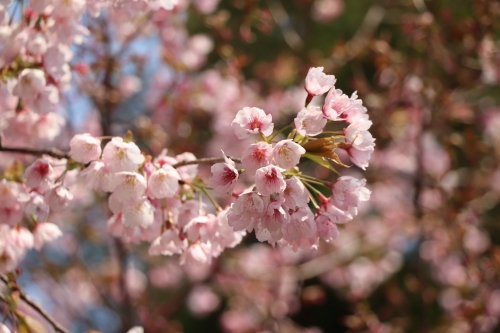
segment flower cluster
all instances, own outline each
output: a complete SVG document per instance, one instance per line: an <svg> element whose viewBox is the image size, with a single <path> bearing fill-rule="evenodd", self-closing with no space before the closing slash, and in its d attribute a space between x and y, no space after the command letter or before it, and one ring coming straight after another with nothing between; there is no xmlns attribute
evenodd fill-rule
<svg viewBox="0 0 500 333"><path fill-rule="evenodd" d="M217 194L232 194L240 173L245 172L253 177L255 185L238 195L227 214L229 223L236 231L245 230L249 232L255 229L258 240L290 247L294 249L315 247L321 238L327 241L335 239L338 234L337 224L349 221L356 215L359 202L369 200L370 191L364 187L366 181L347 176L341 177L334 183L324 181L302 174L298 168L301 157L307 157L329 168L334 168L329 164L328 159L343 165L335 152L337 148L346 150L353 163L364 169L368 166L368 161L374 149L374 140L368 130L371 124L362 103L355 94L350 98L334 87L335 76L323 74L323 68L310 68L306 81L305 88L309 95L306 102L311 100L313 96L321 95L328 92L323 108L308 105L300 111L292 124L273 134L274 125L270 114L266 114L262 109L246 107L238 112L232 124L236 136L241 140L253 136L260 140L248 145L241 155L242 170L237 170L233 161L224 156L226 162L215 164L212 168L211 186ZM345 121L350 125L342 131L343 135L314 138L322 134L330 134L324 129L328 121ZM289 127L296 127L287 137L278 141L273 139ZM316 186L323 185L332 194L328 199ZM310 203L314 207L314 212L309 208Z"/></svg>
<svg viewBox="0 0 500 333"><path fill-rule="evenodd" d="M8 143L22 144L29 146L40 146L54 140L61 133L66 121L60 114L58 107L61 97L70 87L72 76L72 69L81 72L86 70L77 66L71 67L70 62L73 57L72 45L82 43L89 34L89 30L81 23L83 15L87 12L96 18L104 10L132 15L141 12L161 9L172 10L179 0L133 1L96 1L90 0L62 1L58 0L50 1L29 1L29 6L18 16L18 8L9 1L0 3L0 67L2 71L0 79L5 85L0 85L0 89L6 102L0 109L0 131L3 131Z"/></svg>
<svg viewBox="0 0 500 333"><path fill-rule="evenodd" d="M41 250L44 244L60 237L62 233L58 226L47 221L50 210L59 211L67 207L72 195L64 185L56 178L56 174L52 168L49 160L41 158L25 170L24 176L26 180L24 184L3 179L0 182L0 273L7 272L13 270L25 256L26 251L32 249Z"/></svg>
<svg viewBox="0 0 500 333"><path fill-rule="evenodd" d="M70 156L77 162L88 165L82 173L90 189L110 192L108 201L112 216L108 221L108 228L111 234L133 243L144 241L151 242L150 255L162 255L182 254L181 262L210 262L211 258L217 256L227 247L232 247L241 241L243 233L234 233L227 223L224 210L216 215L207 213L204 206L194 198L194 191L201 193L207 190L197 176L198 165L188 163L196 159L192 153L185 153L172 157L167 156L166 151L154 159L146 159L136 144L117 137L112 138L101 151L101 140L88 134L74 136L70 143L71 147Z"/></svg>

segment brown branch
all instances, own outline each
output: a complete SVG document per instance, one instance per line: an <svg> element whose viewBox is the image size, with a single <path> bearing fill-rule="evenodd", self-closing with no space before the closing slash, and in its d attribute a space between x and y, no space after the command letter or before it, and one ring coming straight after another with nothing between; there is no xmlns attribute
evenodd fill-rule
<svg viewBox="0 0 500 333"><path fill-rule="evenodd" d="M281 1L273 0L268 0L268 7L270 10L273 18L277 24L281 31L285 41L293 51L300 51L304 47L304 43L302 39L298 33L294 29L292 25L291 20L284 7Z"/></svg>
<svg viewBox="0 0 500 333"><path fill-rule="evenodd" d="M43 149L39 150L26 148L16 147L4 147L2 144L2 139L0 135L0 151L14 153L26 154L31 155L38 156L47 155L55 158L64 159L68 159L70 158L69 154L59 150L55 148L47 149Z"/></svg>
<svg viewBox="0 0 500 333"><path fill-rule="evenodd" d="M199 159L187 161L183 161L172 165L172 167L177 168L188 165L201 164L212 164L225 162L225 158L201 158L203 159ZM231 157L228 156L228 158L239 164L241 163L240 159L235 158Z"/></svg>
<svg viewBox="0 0 500 333"><path fill-rule="evenodd" d="M21 300L22 300L27 304L47 321L51 324L55 331L61 333L71 333L71 331L65 328L43 309L42 306L33 300L28 296L16 285L16 292L18 292ZM9 285L10 281L6 276L0 274L0 278L5 284Z"/></svg>

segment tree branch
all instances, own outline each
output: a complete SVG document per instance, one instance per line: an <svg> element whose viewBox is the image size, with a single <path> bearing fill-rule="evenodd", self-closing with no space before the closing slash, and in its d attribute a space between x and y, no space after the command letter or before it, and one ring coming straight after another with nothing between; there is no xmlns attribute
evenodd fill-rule
<svg viewBox="0 0 500 333"><path fill-rule="evenodd" d="M69 154L61 151L55 148L38 150L34 149L15 147L4 147L2 143L2 138L0 135L0 151L14 153L26 154L31 155L37 156L48 155L55 158L64 159L68 159L70 158Z"/></svg>
<svg viewBox="0 0 500 333"><path fill-rule="evenodd" d="M19 294L21 300L22 300L27 304L47 321L51 324L55 331L61 333L71 333L71 331L65 328L59 323L42 308L42 306L33 300L28 296L16 285L16 290ZM6 276L0 274L0 278L5 284L9 285L10 282Z"/></svg>
<svg viewBox="0 0 500 333"><path fill-rule="evenodd" d="M188 165L203 164L212 164L225 162L225 160L222 156L221 158L204 158L193 160L187 161L183 161L172 165L172 167L177 168ZM241 163L240 159L228 156L228 158L239 164Z"/></svg>

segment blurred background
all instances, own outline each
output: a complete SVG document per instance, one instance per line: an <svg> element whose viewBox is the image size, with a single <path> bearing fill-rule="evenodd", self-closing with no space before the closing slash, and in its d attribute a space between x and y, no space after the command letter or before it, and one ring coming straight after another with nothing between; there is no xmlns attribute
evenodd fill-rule
<svg viewBox="0 0 500 333"><path fill-rule="evenodd" d="M147 244L127 245L115 240L107 230L106 195L84 190L82 179L74 177L75 196L71 209L49 218L63 229L64 236L39 253L31 253L21 265L20 285L51 314L72 331L126 332L132 325L142 325L146 332L301 332L305 333L336 332L499 332L500 311L500 2L491 0L260 0L181 0L173 12L159 11L131 16L121 12L109 12L97 18L83 16L90 34L82 44L73 46L72 84L59 113L67 120L49 145L67 151L69 139L75 134L87 132L96 135L123 135L130 129L142 150L156 156L166 147L171 155L189 151L200 157L238 154L242 149L230 126L236 112L245 106L257 106L272 114L276 126L289 124L305 103L304 79L310 67L324 66L325 73L337 76L336 86L348 94L357 91L374 123L370 131L376 139L376 148L366 172L354 166L341 173L367 179L372 199L361 207L359 216L340 228L340 235L335 242L321 243L317 250L292 252L258 242L252 232L237 248L227 250L209 266L180 266L178 257L149 257ZM0 159L6 175L17 162L30 163L28 157L2 153ZM319 178L336 179L334 174L311 166L308 171ZM209 176L209 167L200 167L200 174Z"/></svg>

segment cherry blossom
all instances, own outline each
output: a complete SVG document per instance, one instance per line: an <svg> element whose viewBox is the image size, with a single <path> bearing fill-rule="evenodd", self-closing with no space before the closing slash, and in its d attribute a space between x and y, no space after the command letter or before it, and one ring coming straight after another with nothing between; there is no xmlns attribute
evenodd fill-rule
<svg viewBox="0 0 500 333"><path fill-rule="evenodd" d="M239 175L238 171L235 167L235 163L224 155L225 163L216 163L211 167L212 175L210 178L209 183L212 188L216 193L221 194L230 194L233 190L236 185Z"/></svg>
<svg viewBox="0 0 500 333"><path fill-rule="evenodd" d="M350 157L352 162L364 170L368 167L368 162L374 150L375 143L373 138L371 134L368 130L371 126L373 122L366 120L361 121L350 125L345 130L345 138L347 145L346 150Z"/></svg>
<svg viewBox="0 0 500 333"><path fill-rule="evenodd" d="M366 181L365 179L359 180L349 176L342 176L332 185L332 192L331 201L333 205L346 212L349 212L353 216L357 216L357 209L360 203L360 202L369 200L371 192L365 187Z"/></svg>
<svg viewBox="0 0 500 333"><path fill-rule="evenodd" d="M325 93L331 89L334 85L336 81L335 76L331 75L327 75L323 73L324 67L311 67L308 72L305 81L305 88L308 93L309 94L314 96L321 95Z"/></svg>
<svg viewBox="0 0 500 333"><path fill-rule="evenodd" d="M88 133L83 134L78 134L73 137L70 141L70 145L71 149L69 153L70 155L75 161L86 164L93 161L97 160L101 155L101 141Z"/></svg>
<svg viewBox="0 0 500 333"><path fill-rule="evenodd" d="M154 199L157 198L157 199L168 198L172 197L177 193L179 186L178 182L181 178L179 174L176 169L165 163L162 167L156 170L149 176L148 181L148 196Z"/></svg>
<svg viewBox="0 0 500 333"><path fill-rule="evenodd" d="M255 178L255 183L258 190L260 194L265 195L269 195L275 193L280 193L284 191L286 187L286 183L281 173L282 169L279 168L273 165L271 165L264 167L260 168L256 171Z"/></svg>
<svg viewBox="0 0 500 333"><path fill-rule="evenodd" d="M249 145L247 149L243 151L241 161L244 168L249 174L254 174L256 170L271 163L273 156L273 149L271 145L265 142L261 141L254 144Z"/></svg>
<svg viewBox="0 0 500 333"><path fill-rule="evenodd" d="M289 169L295 167L299 163L301 155L305 154L306 150L301 146L291 140L282 140L276 144L273 150L274 159L279 166L285 169Z"/></svg>
<svg viewBox="0 0 500 333"><path fill-rule="evenodd" d="M52 223L46 222L44 223L39 223L33 232L34 244L34 248L39 251L40 251L45 243L54 241L62 236L62 233L58 226Z"/></svg>
<svg viewBox="0 0 500 333"><path fill-rule="evenodd" d="M295 127L300 135L305 136L314 136L318 135L322 133L323 129L327 122L327 119L324 117L320 107L316 106L308 106L307 108L303 108L298 114L294 121Z"/></svg>
<svg viewBox="0 0 500 333"><path fill-rule="evenodd" d="M272 117L270 114L266 114L263 109L246 107L236 113L237 114L231 125L234 130L235 135L241 140L246 138L252 134L256 134L260 133L266 136L271 135L275 124L272 123Z"/></svg>
<svg viewBox="0 0 500 333"><path fill-rule="evenodd" d="M351 106L352 101L349 97L340 90L332 88L328 93L326 97L325 102L322 108L323 113L326 119L335 121L342 120L341 116L347 111L348 111Z"/></svg>
<svg viewBox="0 0 500 333"><path fill-rule="evenodd" d="M138 167L141 164L146 160L135 143L131 142L124 142L122 138L118 137L114 137L111 141L107 143L103 151L103 155L102 157L106 167L112 173L124 171L135 171Z"/></svg>
<svg viewBox="0 0 500 333"><path fill-rule="evenodd" d="M38 159L30 166L25 170L24 176L26 179L26 183L25 181L26 186L33 188L37 187L53 173L53 170L48 160L41 158L43 159Z"/></svg>

